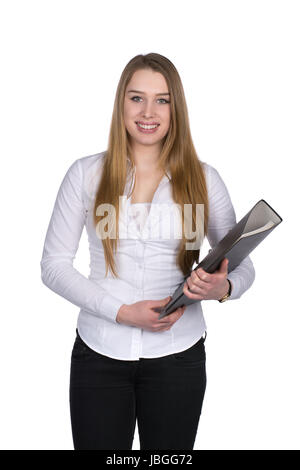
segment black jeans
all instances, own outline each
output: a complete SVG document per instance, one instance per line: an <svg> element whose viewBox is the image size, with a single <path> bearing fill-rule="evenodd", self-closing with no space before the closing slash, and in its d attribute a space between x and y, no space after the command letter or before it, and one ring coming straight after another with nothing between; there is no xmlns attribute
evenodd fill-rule
<svg viewBox="0 0 300 470"><path fill-rule="evenodd" d="M137 420L140 445L140 450L180 449L185 450L193 450L206 387L206 357L204 344L205 338L201 338L196 344L184 351L157 358L142 358L133 361L113 359L92 350L83 341L76 330L76 339L72 350L70 380L70 410L74 450L131 450Z"/></svg>

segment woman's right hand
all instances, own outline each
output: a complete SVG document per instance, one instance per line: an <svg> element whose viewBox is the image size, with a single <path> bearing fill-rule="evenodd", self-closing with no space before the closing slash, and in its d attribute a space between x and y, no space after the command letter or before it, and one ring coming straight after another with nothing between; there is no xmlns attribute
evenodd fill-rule
<svg viewBox="0 0 300 470"><path fill-rule="evenodd" d="M166 305L170 300L171 296L161 300L146 300L137 302L129 305L123 304L120 308L117 315L116 320L119 323L137 327L154 332L169 330L172 326L183 314L186 308L186 306L178 308L170 314L159 320L158 319L159 313L154 311L153 308L162 307Z"/></svg>

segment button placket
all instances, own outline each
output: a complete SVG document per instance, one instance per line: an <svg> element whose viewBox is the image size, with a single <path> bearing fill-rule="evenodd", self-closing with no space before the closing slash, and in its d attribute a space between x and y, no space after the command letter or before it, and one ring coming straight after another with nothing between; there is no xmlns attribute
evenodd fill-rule
<svg viewBox="0 0 300 470"><path fill-rule="evenodd" d="M136 285L135 294L135 301L143 300L144 294L144 283L145 261L144 263L145 255L145 243L143 241L149 232L149 224L151 220L152 204L157 202L160 192L162 186L169 177L164 176L160 182L154 194L147 217L143 226L142 230L138 230L137 224L135 222L132 217L131 206L132 194L130 194L127 200L127 208L130 212L130 216L129 219L134 227L134 231L137 237L135 245L135 251L136 277L135 281ZM131 354L132 358L139 358L143 349L142 346L143 330L140 328L134 328L132 332ZM134 170L134 180L132 186L133 188L136 174Z"/></svg>

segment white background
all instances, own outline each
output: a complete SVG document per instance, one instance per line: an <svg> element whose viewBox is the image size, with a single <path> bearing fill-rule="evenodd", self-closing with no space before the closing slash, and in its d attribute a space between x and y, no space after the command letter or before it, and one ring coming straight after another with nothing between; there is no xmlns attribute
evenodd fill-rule
<svg viewBox="0 0 300 470"><path fill-rule="evenodd" d="M1 74L0 79L2 240L1 245L1 397L0 401L1 429L0 449L73 449L69 410L69 367L79 309L44 286L40 278L40 262L44 240L58 188L67 169L75 159L106 150L115 92L122 70L130 59L140 53L156 52L166 56L174 63L181 77L185 91L193 140L200 159L209 163L218 170L229 190L238 220L260 199L264 198L283 217L283 223L251 254L256 271L255 284L239 299L222 304L208 300L202 304L209 331L206 342L208 383L194 449L299 449L300 395L299 362L300 355L299 258L297 251L299 236L299 85L300 81L299 58L299 2L286 0L216 1L97 1L85 0L17 1L1 1L0 14ZM74 265L88 276L88 245L85 230ZM133 449L140 449L136 431Z"/></svg>

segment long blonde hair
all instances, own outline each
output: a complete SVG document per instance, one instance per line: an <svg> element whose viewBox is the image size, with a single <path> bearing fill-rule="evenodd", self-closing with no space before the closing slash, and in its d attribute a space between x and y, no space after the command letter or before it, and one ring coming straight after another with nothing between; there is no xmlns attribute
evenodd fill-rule
<svg viewBox="0 0 300 470"><path fill-rule="evenodd" d="M196 204L204 204L203 236L207 235L208 211L208 197L204 171L193 144L189 124L188 112L183 88L179 74L175 67L169 59L157 53L150 53L145 55L138 55L131 59L125 67L120 78L116 93L109 135L108 148L105 154L102 177L97 190L93 212L93 219L95 227L104 216L96 214L97 207L102 204L110 204L115 208L116 220L115 231L116 237L102 238L106 267L106 276L109 268L114 276L118 277L114 255L116 251L119 238L119 196L124 194L127 175L127 155L133 167L133 161L123 115L125 90L135 71L143 69L151 69L156 72L160 72L165 78L169 89L171 101L171 115L169 131L164 138L159 160L159 167L165 171L167 167L171 174L172 195L174 202L181 206L182 222L184 224L184 204L191 204L193 231L196 227ZM193 250L185 248L185 243L192 241L186 238L183 230L182 236L177 255L176 263L185 276L189 274L194 264L199 258L200 249Z"/></svg>

